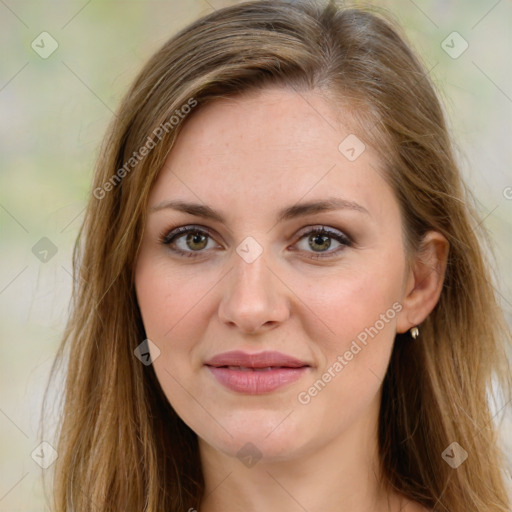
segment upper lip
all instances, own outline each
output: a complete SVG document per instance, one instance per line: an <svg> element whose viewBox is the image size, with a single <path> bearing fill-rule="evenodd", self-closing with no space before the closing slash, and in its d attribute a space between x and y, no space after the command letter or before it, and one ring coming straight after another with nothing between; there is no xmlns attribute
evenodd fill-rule
<svg viewBox="0 0 512 512"><path fill-rule="evenodd" d="M281 367L300 368L298 367L311 366L306 362L298 359L286 354L274 351L267 351L256 353L249 353L241 351L231 351L218 354L204 363L209 366L219 367L226 366L237 366L251 368Z"/></svg>

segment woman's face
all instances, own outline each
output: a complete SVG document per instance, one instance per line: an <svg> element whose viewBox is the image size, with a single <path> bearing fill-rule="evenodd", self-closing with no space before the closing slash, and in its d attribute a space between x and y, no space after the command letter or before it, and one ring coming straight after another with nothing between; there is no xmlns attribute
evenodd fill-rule
<svg viewBox="0 0 512 512"><path fill-rule="evenodd" d="M378 170L379 155L352 134L343 115L334 116L330 105L318 93L298 94L285 90L269 89L259 93L214 102L195 112L185 125L150 194L148 220L136 268L136 292L148 340L152 341L154 370L170 403L182 419L198 436L203 447L233 456L251 455L269 460L291 459L314 451L352 433L375 433L381 386L387 367L407 286L407 277L399 204ZM246 357L227 359L220 354L233 351L244 352ZM267 351L281 353L274 357L250 358ZM271 370L253 368L270 365Z"/></svg>

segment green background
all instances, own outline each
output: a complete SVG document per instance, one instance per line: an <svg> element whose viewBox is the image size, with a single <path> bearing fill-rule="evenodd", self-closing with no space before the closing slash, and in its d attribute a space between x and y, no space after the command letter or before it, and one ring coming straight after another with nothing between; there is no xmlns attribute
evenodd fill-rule
<svg viewBox="0 0 512 512"><path fill-rule="evenodd" d="M0 43L2 47L0 65L0 230L1 242L0 291L2 356L0 364L0 511L46 511L42 492L41 469L30 456L41 441L38 431L42 394L67 316L71 287L71 254L89 191L93 166L103 134L126 88L147 58L176 31L200 16L235 2L215 0L163 1L70 1L0 0ZM510 58L512 9L510 0L432 1L388 0L377 5L389 8L406 32L440 90L459 152L463 172L479 201L479 217L492 236L496 258L496 282L510 326L512 318L512 189L508 200L504 191L512 187L511 154L512 95ZM470 44L467 50L455 60L444 51L440 43L455 30ZM58 49L44 60L30 46L44 30L58 42ZM42 237L49 238L58 251L44 263L31 250ZM512 454L510 406L497 409L496 420L503 420L507 449Z"/></svg>

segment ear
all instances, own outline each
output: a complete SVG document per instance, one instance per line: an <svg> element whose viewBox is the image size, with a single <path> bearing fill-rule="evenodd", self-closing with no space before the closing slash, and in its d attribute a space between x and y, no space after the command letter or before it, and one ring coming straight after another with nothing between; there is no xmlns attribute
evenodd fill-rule
<svg viewBox="0 0 512 512"><path fill-rule="evenodd" d="M443 235L436 231L430 231L425 234L420 247L410 267L407 278L402 303L403 307L397 317L397 333L407 332L410 328L420 324L429 315L436 305L439 299L443 285L446 269L449 247L449 243Z"/></svg>

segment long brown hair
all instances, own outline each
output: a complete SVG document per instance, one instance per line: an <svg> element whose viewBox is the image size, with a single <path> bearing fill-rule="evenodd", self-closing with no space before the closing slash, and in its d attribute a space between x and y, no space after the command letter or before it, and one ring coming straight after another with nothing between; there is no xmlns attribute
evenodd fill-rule
<svg viewBox="0 0 512 512"><path fill-rule="evenodd" d="M482 248L487 239L476 213L473 197L462 181L440 103L428 74L395 24L380 13L336 3L253 1L222 9L198 20L170 39L150 58L123 99L102 146L84 220L77 239L73 260L75 278L69 319L52 371L53 377L65 361L67 365L53 483L53 508L58 511L185 511L200 504L205 491L196 434L177 416L161 389L151 365L145 366L134 355L134 350L146 337L134 290L134 265L142 238L149 192L184 123L201 106L218 98L275 85L297 91L320 90L332 97L334 106L357 106L365 143L379 149L388 180L400 205L406 239L406 255L414 254L427 230L440 231L450 243L446 277L438 304L421 326L421 337L411 344L398 333L384 383L379 424L380 458L383 478L389 487L435 511L466 512L506 512L511 509L504 478L505 464L489 404L493 381L507 398L511 385L506 349L511 337L493 290L491 266ZM456 441L470 456L455 470L441 456Z"/></svg>

